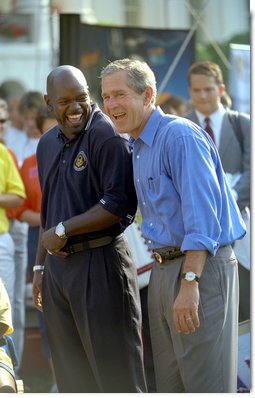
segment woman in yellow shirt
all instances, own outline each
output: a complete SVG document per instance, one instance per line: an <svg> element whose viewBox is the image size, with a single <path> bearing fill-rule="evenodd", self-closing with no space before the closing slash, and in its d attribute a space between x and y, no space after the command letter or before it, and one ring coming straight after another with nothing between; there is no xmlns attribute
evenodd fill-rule
<svg viewBox="0 0 255 398"><path fill-rule="evenodd" d="M14 277L15 273L14 268L14 244L9 232L9 222L5 211L10 208L14 208L22 204L25 197L25 189L21 178L12 156L6 147L0 143L0 278L2 278L9 296L11 304L13 299L14 291Z"/></svg>
<svg viewBox="0 0 255 398"><path fill-rule="evenodd" d="M6 342L3 337L3 336L11 334L13 331L12 315L10 301L6 289L0 277L0 393L8 392L11 393L15 393L17 389L15 378L15 374L13 364L11 358L5 350Z"/></svg>

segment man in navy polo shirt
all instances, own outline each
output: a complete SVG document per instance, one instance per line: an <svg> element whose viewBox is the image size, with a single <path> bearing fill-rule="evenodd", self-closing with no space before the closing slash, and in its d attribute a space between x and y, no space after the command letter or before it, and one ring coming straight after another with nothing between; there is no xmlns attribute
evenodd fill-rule
<svg viewBox="0 0 255 398"><path fill-rule="evenodd" d="M102 392L123 393L146 392L142 353L141 330L141 315L136 272L128 245L123 233L126 227L131 222L136 211L137 203L133 182L131 157L127 141L118 135L109 118L101 112L97 105L91 103L86 79L80 70L71 66L66 65L55 68L48 76L46 102L49 110L53 110L58 124L41 137L37 150L38 168L42 194L41 219L41 231L34 271L33 290L35 306L44 313L46 325L59 392Z"/></svg>

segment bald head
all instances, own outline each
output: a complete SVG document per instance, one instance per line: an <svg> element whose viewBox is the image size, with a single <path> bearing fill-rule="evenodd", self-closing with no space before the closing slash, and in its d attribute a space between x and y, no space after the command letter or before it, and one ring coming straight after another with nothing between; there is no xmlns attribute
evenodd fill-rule
<svg viewBox="0 0 255 398"><path fill-rule="evenodd" d="M92 107L87 82L85 77L81 70L70 65L62 65L53 69L48 76L47 81L47 93L44 97L49 112L53 112L54 115L62 132L70 139L80 134L84 130L92 111Z"/></svg>
<svg viewBox="0 0 255 398"><path fill-rule="evenodd" d="M81 70L73 66L69 65L61 65L52 70L48 76L47 81L47 92L50 97L57 86L61 83L62 85L67 79L69 80L73 80L73 81L77 80L77 82L85 87L88 88L87 82L84 75Z"/></svg>

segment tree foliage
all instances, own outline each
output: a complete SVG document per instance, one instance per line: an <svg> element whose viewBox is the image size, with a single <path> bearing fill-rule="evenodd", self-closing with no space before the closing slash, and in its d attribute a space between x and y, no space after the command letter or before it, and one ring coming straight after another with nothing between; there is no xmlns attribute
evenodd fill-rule
<svg viewBox="0 0 255 398"><path fill-rule="evenodd" d="M219 64L222 70L223 74L224 82L227 83L228 81L228 76L229 72L228 68L223 61L216 51L214 47L209 43L196 43L195 52L196 50L196 61L209 60ZM250 45L250 33L246 32L241 34L235 35L228 41L218 44L224 54L229 61L230 58L230 44L246 44Z"/></svg>

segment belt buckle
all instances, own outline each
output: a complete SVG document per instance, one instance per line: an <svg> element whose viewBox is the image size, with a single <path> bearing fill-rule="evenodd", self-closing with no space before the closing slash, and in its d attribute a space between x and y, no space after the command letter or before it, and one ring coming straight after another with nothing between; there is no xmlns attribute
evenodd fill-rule
<svg viewBox="0 0 255 398"><path fill-rule="evenodd" d="M157 252L154 251L153 254L155 261L159 263L160 264L162 264L163 260L161 255Z"/></svg>

